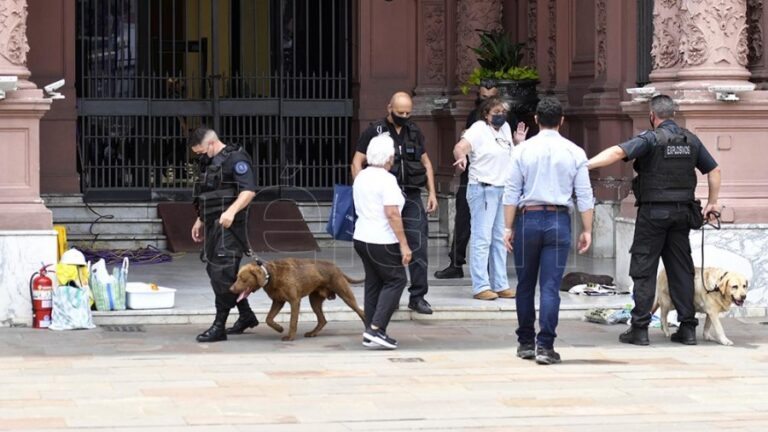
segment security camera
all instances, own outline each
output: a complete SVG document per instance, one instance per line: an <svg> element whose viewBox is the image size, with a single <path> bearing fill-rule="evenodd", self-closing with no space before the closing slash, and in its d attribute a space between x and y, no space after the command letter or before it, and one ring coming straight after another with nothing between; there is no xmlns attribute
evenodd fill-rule
<svg viewBox="0 0 768 432"><path fill-rule="evenodd" d="M65 79L62 79L45 86L44 89L50 96L51 99L64 99L65 96L55 91L63 87L65 83Z"/></svg>

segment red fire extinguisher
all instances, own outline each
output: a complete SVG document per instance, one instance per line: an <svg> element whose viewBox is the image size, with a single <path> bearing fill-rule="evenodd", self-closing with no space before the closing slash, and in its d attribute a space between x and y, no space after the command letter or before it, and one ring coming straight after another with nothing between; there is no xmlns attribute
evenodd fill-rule
<svg viewBox="0 0 768 432"><path fill-rule="evenodd" d="M48 328L51 323L52 310L53 282L47 275L47 268L51 265L43 265L40 270L32 275L30 281L30 293L32 301L33 323L33 328Z"/></svg>

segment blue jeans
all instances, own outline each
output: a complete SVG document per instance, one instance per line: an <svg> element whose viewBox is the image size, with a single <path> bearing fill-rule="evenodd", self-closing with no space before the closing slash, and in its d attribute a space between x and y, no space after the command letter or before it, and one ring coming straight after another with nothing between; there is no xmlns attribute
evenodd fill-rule
<svg viewBox="0 0 768 432"><path fill-rule="evenodd" d="M509 288L506 264L507 260L507 252L503 244L504 226L504 216L502 200L504 187L484 186L477 184L469 184L467 190L467 199L470 209L471 221L470 256L470 269L472 281L473 294L477 294L483 291L491 289L496 292L502 291Z"/></svg>
<svg viewBox="0 0 768 432"><path fill-rule="evenodd" d="M556 337L560 300L560 286L568 257L571 241L570 214L566 211L533 211L518 215L515 226L514 251L515 266L518 280L516 300L518 324L517 335L520 344L531 344L535 341L537 345L546 349L552 349ZM539 324L540 330L537 336L534 326L536 318L535 303L535 291L538 277L540 287L540 311Z"/></svg>

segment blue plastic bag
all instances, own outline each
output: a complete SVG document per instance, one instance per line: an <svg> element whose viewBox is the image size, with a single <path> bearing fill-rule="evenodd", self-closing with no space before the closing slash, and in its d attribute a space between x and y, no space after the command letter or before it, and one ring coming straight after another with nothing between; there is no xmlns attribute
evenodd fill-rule
<svg viewBox="0 0 768 432"><path fill-rule="evenodd" d="M332 236L335 240L352 241L355 227L356 216L353 199L353 190L351 186L336 184L334 187L333 201L329 218L326 228L326 232Z"/></svg>

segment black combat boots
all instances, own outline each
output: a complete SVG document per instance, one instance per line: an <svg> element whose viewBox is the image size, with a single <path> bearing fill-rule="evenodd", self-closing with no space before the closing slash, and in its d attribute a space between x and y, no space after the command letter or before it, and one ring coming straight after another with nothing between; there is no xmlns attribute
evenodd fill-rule
<svg viewBox="0 0 768 432"><path fill-rule="evenodd" d="M649 345L648 331L647 327L643 327L643 328L631 326L630 328L619 336L619 342L624 343L638 345L643 345L641 346Z"/></svg>
<svg viewBox="0 0 768 432"><path fill-rule="evenodd" d="M672 334L671 341L676 342L687 345L696 345L697 343L696 336L695 332L696 326L688 324L682 323L676 333Z"/></svg>
<svg viewBox="0 0 768 432"><path fill-rule="evenodd" d="M196 340L201 343L223 341L227 340L227 334L225 328L227 318L229 314L229 309L221 309L217 308L216 318L210 328L197 336Z"/></svg>
<svg viewBox="0 0 768 432"><path fill-rule="evenodd" d="M236 334L242 334L246 329L256 327L259 323L257 317L251 311L250 315L246 314L241 314L232 327L226 328L226 333L231 335Z"/></svg>

